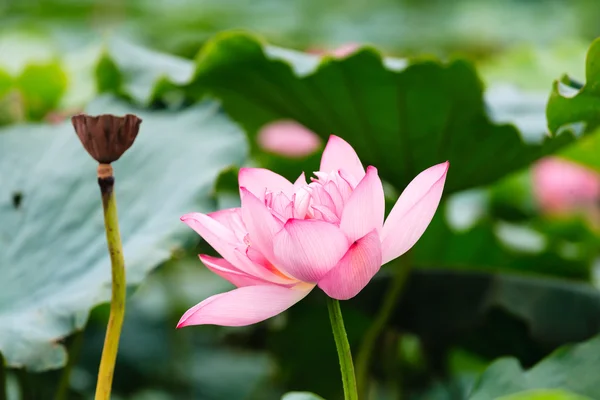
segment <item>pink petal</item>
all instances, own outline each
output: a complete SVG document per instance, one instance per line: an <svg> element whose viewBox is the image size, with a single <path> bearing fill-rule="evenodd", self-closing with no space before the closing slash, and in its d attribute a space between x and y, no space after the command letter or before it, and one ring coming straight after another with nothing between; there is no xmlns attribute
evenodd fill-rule
<svg viewBox="0 0 600 400"><path fill-rule="evenodd" d="M331 196L325 189L321 184L312 184L310 191L313 202L311 203L314 205L321 205L328 208L333 211L337 210L336 209L335 204Z"/></svg>
<svg viewBox="0 0 600 400"><path fill-rule="evenodd" d="M362 163L354 150L348 143L339 137L334 135L331 135L322 156L320 167L320 171L328 173L342 169L354 177L357 181L362 179L365 173Z"/></svg>
<svg viewBox="0 0 600 400"><path fill-rule="evenodd" d="M239 242L243 242L243 239L247 232L242 220L241 215L241 208L233 208L229 209L225 209L209 213L208 216L213 219L219 222L223 225L231 230L237 238Z"/></svg>
<svg viewBox="0 0 600 400"><path fill-rule="evenodd" d="M424 232L431 221L440 202L449 165L449 161L429 168L413 179L403 192L387 218L381 232L383 261L384 264L402 255L414 245Z"/></svg>
<svg viewBox="0 0 600 400"><path fill-rule="evenodd" d="M270 261L259 251L254 247L248 246L246 250L246 255L250 260L256 264L261 265L261 266L270 264Z"/></svg>
<svg viewBox="0 0 600 400"><path fill-rule="evenodd" d="M293 197L294 207L293 217L297 219L304 219L308 211L310 203L311 197L309 191L305 188L301 188L295 193Z"/></svg>
<svg viewBox="0 0 600 400"><path fill-rule="evenodd" d="M289 219L293 217L294 205L292 201L287 197L285 193L281 192L276 192L278 193L273 193L270 208L271 206L271 211L274 215L276 213L278 218L284 223Z"/></svg>
<svg viewBox="0 0 600 400"><path fill-rule="evenodd" d="M340 191L334 181L328 181L324 186L324 188L330 196L334 204L334 210L339 219L341 216L344 206L344 200Z"/></svg>
<svg viewBox="0 0 600 400"><path fill-rule="evenodd" d="M369 166L366 175L357 186L345 204L341 218L340 227L351 241L357 240L373 230L380 232L383 226L385 210L385 203L383 187L375 167Z"/></svg>
<svg viewBox="0 0 600 400"><path fill-rule="evenodd" d="M349 243L342 231L335 225L319 220L308 220L290 219L279 233L274 237L274 246L275 256L284 270L297 279L307 282L316 282L331 269L335 266L348 249Z"/></svg>
<svg viewBox="0 0 600 400"><path fill-rule="evenodd" d="M227 261L221 258L218 258L206 255L198 255L203 264L210 270L221 277L227 280L238 287L269 284L269 282L250 275L238 269Z"/></svg>
<svg viewBox="0 0 600 400"><path fill-rule="evenodd" d="M339 225L340 220L338 216L330 209L324 206L320 205L313 205L312 208L316 219L320 219L333 224Z"/></svg>
<svg viewBox="0 0 600 400"><path fill-rule="evenodd" d="M250 286L238 288L228 292L215 295L205 300L188 310L182 317L176 327L180 328L192 325L208 324L226 326L244 326L256 323L272 317L286 310L306 296L314 286L308 286L297 289L293 289L272 285Z"/></svg>
<svg viewBox="0 0 600 400"><path fill-rule="evenodd" d="M334 178L334 182L335 182L338 190L342 198L342 201L345 205L345 203L352 193L353 191L353 186L345 179L338 173L339 174L336 174Z"/></svg>
<svg viewBox="0 0 600 400"><path fill-rule="evenodd" d="M304 126L293 120L282 120L270 123L261 128L257 138L258 144L264 149L268 151L290 157L304 157L313 153L321 146L321 140L318 135L308 129Z"/></svg>
<svg viewBox="0 0 600 400"><path fill-rule="evenodd" d="M238 239L232 231L221 223L205 214L199 213L190 213L181 217L181 220L194 230L212 247L223 257L230 262L234 262L235 258L234 253L235 248L239 245Z"/></svg>
<svg viewBox="0 0 600 400"><path fill-rule="evenodd" d="M267 259L271 260L271 262L275 260L273 249L273 236L282 229L283 223L276 219L267 208L263 202L245 188L243 186L240 190L242 194L242 217L245 225L248 231L250 243L248 245L252 247L256 247Z"/></svg>
<svg viewBox="0 0 600 400"><path fill-rule="evenodd" d="M267 169L259 168L241 168L238 175L239 187L244 187L258 198L263 201L266 191L274 192L281 191L291 196L293 192L293 185L285 178Z"/></svg>
<svg viewBox="0 0 600 400"><path fill-rule="evenodd" d="M345 170L341 169L340 171L339 169L339 174L340 178L346 182L352 191L355 188L360 181L364 175L364 173L360 178L356 178Z"/></svg>
<svg viewBox="0 0 600 400"><path fill-rule="evenodd" d="M335 267L330 271L318 282L318 286L330 297L340 300L347 300L357 295L368 283L371 279L379 270L382 264L381 244L377 231L373 230L365 236L351 245L349 250Z"/></svg>
<svg viewBox="0 0 600 400"><path fill-rule="evenodd" d="M307 185L305 174L303 171L301 174L294 183L293 186L294 186L294 190L297 190Z"/></svg>
<svg viewBox="0 0 600 400"><path fill-rule="evenodd" d="M237 241L237 239L231 231L219 222L206 215L199 213L189 213L180 219L197 232L226 260L233 266L239 270L251 276L271 282L278 283L289 283L292 281L278 271L274 272L265 266L255 264L246 256L246 245ZM243 247L243 251L239 249Z"/></svg>
<svg viewBox="0 0 600 400"><path fill-rule="evenodd" d="M286 276L274 267L258 249L248 247L242 248L236 248L234 252L235 260L232 261L232 264L242 271L259 279L276 284L287 285L297 282L296 281Z"/></svg>

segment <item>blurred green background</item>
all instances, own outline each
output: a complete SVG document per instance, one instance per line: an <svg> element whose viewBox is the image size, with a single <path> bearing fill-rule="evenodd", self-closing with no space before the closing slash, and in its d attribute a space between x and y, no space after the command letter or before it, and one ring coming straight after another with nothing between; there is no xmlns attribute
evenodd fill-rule
<svg viewBox="0 0 600 400"><path fill-rule="evenodd" d="M386 267L358 297L341 305L355 356L375 332L370 365L368 399L495 399L532 389L565 389L515 398L600 398L600 386L594 377L600 366L600 301L598 278L600 179L599 97L591 63L586 77L586 50L600 33L598 1L508 0L356 0L352 1L216 0L49 1L0 0L0 343L7 366L8 399L92 399L108 313L109 276L93 162L83 152L66 118L77 112L137 112L144 118L138 143L115 165L119 208L131 288L114 383L114 399L278 399L288 391L310 391L330 400L342 399L338 363L322 294L318 290L283 315L244 329L207 326L174 329L182 312L209 296L230 289L232 285L204 269L195 254L212 251L177 220L188 211L207 211L237 205L236 171L242 165L263 165L290 177L316 170L321 150L293 159L262 148L257 137L264 124L285 119L298 121L325 141L329 134L338 134L355 146L362 160L379 168L390 207L413 176L426 167L450 159L451 165L444 201L426 234L408 255ZM588 83L573 101L560 97L552 82L568 72L564 86L575 92ZM367 47L340 58L326 54L348 43ZM374 325L386 300L394 307L379 331ZM551 156L570 160L552 170L538 160ZM576 140L568 133L551 138L551 133L566 129L586 135ZM557 107L545 112L552 91ZM588 339L581 347L555 349ZM588 62L600 59L591 50Z"/></svg>

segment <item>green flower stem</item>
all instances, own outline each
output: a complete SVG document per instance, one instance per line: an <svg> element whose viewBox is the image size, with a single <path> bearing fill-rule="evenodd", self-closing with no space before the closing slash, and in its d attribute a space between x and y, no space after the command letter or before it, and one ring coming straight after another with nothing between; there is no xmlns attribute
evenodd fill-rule
<svg viewBox="0 0 600 400"><path fill-rule="evenodd" d="M25 369L20 368L20 369L15 370L15 373L20 391L20 400L34 400L37 398L35 393L37 386L31 382L32 380L29 375Z"/></svg>
<svg viewBox="0 0 600 400"><path fill-rule="evenodd" d="M7 399L6 386L6 378L7 378L5 362L3 355L0 352L0 400L5 400Z"/></svg>
<svg viewBox="0 0 600 400"><path fill-rule="evenodd" d="M77 331L73 336L71 342L68 356L68 360L67 364L63 370L56 393L54 399L57 400L64 400L68 398L70 385L70 375L74 365L75 365L81 351L82 346L83 342L83 331Z"/></svg>
<svg viewBox="0 0 600 400"><path fill-rule="evenodd" d="M368 391L369 370L372 353L378 338L384 330L404 287L405 283L410 271L410 264L406 262L408 257L404 256L403 262L399 265L394 265L395 273L392 283L385 295L384 302L375 319L365 334L357 355L357 379L359 392L361 393L361 398L366 399Z"/></svg>
<svg viewBox="0 0 600 400"><path fill-rule="evenodd" d="M95 400L109 400L110 396L119 342L125 311L126 289L125 268L118 223L117 209L114 191L114 179L111 173L110 176L99 177L98 181L101 189L106 235L112 267L112 295L110 307L110 315L101 359L95 396Z"/></svg>
<svg viewBox="0 0 600 400"><path fill-rule="evenodd" d="M344 395L345 400L358 400L356 381L352 359L351 350L348 341L341 311L339 301L328 297L328 311L339 359L343 385Z"/></svg>

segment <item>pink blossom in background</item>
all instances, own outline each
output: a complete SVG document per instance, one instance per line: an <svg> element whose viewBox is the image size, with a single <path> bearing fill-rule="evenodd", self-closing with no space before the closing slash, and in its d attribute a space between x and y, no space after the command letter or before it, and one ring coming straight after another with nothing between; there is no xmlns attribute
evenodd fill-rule
<svg viewBox="0 0 600 400"><path fill-rule="evenodd" d="M353 53L362 46L358 43L352 42L348 42L332 50L326 50L319 48L312 48L307 50L308 53L319 55L331 55L336 58L342 58L348 56Z"/></svg>
<svg viewBox="0 0 600 400"><path fill-rule="evenodd" d="M533 187L534 195L542 210L551 214L564 214L595 209L600 199L600 174L590 169L566 160L554 157L549 157L539 161L534 165L532 173L533 177Z"/></svg>
<svg viewBox="0 0 600 400"><path fill-rule="evenodd" d="M360 48L360 44L351 42L352 43L347 43L342 45L331 51L331 54L335 57L340 58L345 57L353 53Z"/></svg>
<svg viewBox="0 0 600 400"><path fill-rule="evenodd" d="M385 205L383 187L376 168L371 165L365 170L353 148L339 137L331 136L322 155L320 169L308 184L303 173L294 183L269 170L258 168L242 168L239 174L241 207L214 212L209 214L191 213L180 218L205 239L223 258L200 255L201 261L212 271L235 285L236 289L210 297L188 310L181 318L178 327L202 324L242 326L262 321L281 313L303 298L317 285L329 296L341 300L352 298L362 290L382 265L400 256L410 249L422 235L433 217L441 198L449 163L438 164L420 173L406 188L384 222Z"/></svg>
<svg viewBox="0 0 600 400"><path fill-rule="evenodd" d="M266 125L261 129L258 135L258 143L264 150L289 157L303 157L314 153L321 145L321 140L316 134L297 122L292 120L280 120Z"/></svg>

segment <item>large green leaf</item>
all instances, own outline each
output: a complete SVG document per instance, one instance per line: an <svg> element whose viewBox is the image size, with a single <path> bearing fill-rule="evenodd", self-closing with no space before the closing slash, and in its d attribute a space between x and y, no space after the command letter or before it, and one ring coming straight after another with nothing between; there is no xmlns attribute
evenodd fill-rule
<svg viewBox="0 0 600 400"><path fill-rule="evenodd" d="M593 131L600 125L600 37L592 43L588 51L586 59L586 83L580 88L566 76L554 82L547 109L548 126L552 132L558 132L562 130L571 130L577 133Z"/></svg>
<svg viewBox="0 0 600 400"><path fill-rule="evenodd" d="M224 33L211 40L198 55L196 76L188 89L191 94L201 96L207 90L221 99L225 108L232 117L241 122L249 133L254 154L260 153L255 139L258 128L271 121L281 119L295 119L325 139L332 133L342 136L354 146L365 163L376 165L382 178L402 189L420 170L449 159L452 165L446 186L446 193L490 183L544 155L551 153L573 140L569 134L542 140L543 132L539 132L539 143L525 144L516 129L509 125L499 125L492 122L486 113L482 85L471 63L458 60L447 63L428 60L417 60L409 64L400 60L384 59L373 49L365 48L346 58L338 59L326 57L320 62L313 57L266 46L253 37L242 33Z"/></svg>
<svg viewBox="0 0 600 400"><path fill-rule="evenodd" d="M0 283L0 349L10 366L24 366L34 371L60 367L65 361L65 352L58 340L84 325L90 308L109 299L110 270L104 235L101 207L95 174L96 164L83 149L69 123L57 126L23 125L8 128L0 133L0 174L2 181L2 196L0 200L0 274L3 278ZM136 144L115 164L117 200L129 283L136 284L155 266L169 258L173 250L182 246L189 236L178 219L181 214L195 210L208 210L214 206L211 194L214 181L223 168L243 161L246 150L245 141L238 127L217 111L216 105L207 103L177 113L137 111L125 105L104 98L90 106L90 113L138 113L144 120Z"/></svg>
<svg viewBox="0 0 600 400"><path fill-rule="evenodd" d="M174 90L176 86L182 86L188 84L193 75L194 65L192 61L148 49L117 38L110 38L104 45L102 54L96 68L96 77L99 91L116 93L133 99L137 102L145 104L165 96L170 90Z"/></svg>
<svg viewBox="0 0 600 400"><path fill-rule="evenodd" d="M482 375L470 396L468 400L484 400L500 398L504 400L511 399L533 399L542 398L573 399L588 398L595 399L600 398L600 383L597 378L597 372L600 368L600 337L596 337L584 343L564 346L556 351L529 370L524 371L517 360L510 358L501 359L493 363ZM561 397L527 397L517 393L534 389L563 389L573 393L570 398L565 394ZM564 315L558 313L554 315Z"/></svg>
<svg viewBox="0 0 600 400"><path fill-rule="evenodd" d="M600 39L596 39L589 48L586 59L586 83L582 86L565 76L554 82L546 111L549 127L552 132L571 131L577 134L593 132L593 134L581 140L578 145L568 148L563 155L568 158L600 171L600 162L597 155L600 150L600 132L597 132L600 125Z"/></svg>

